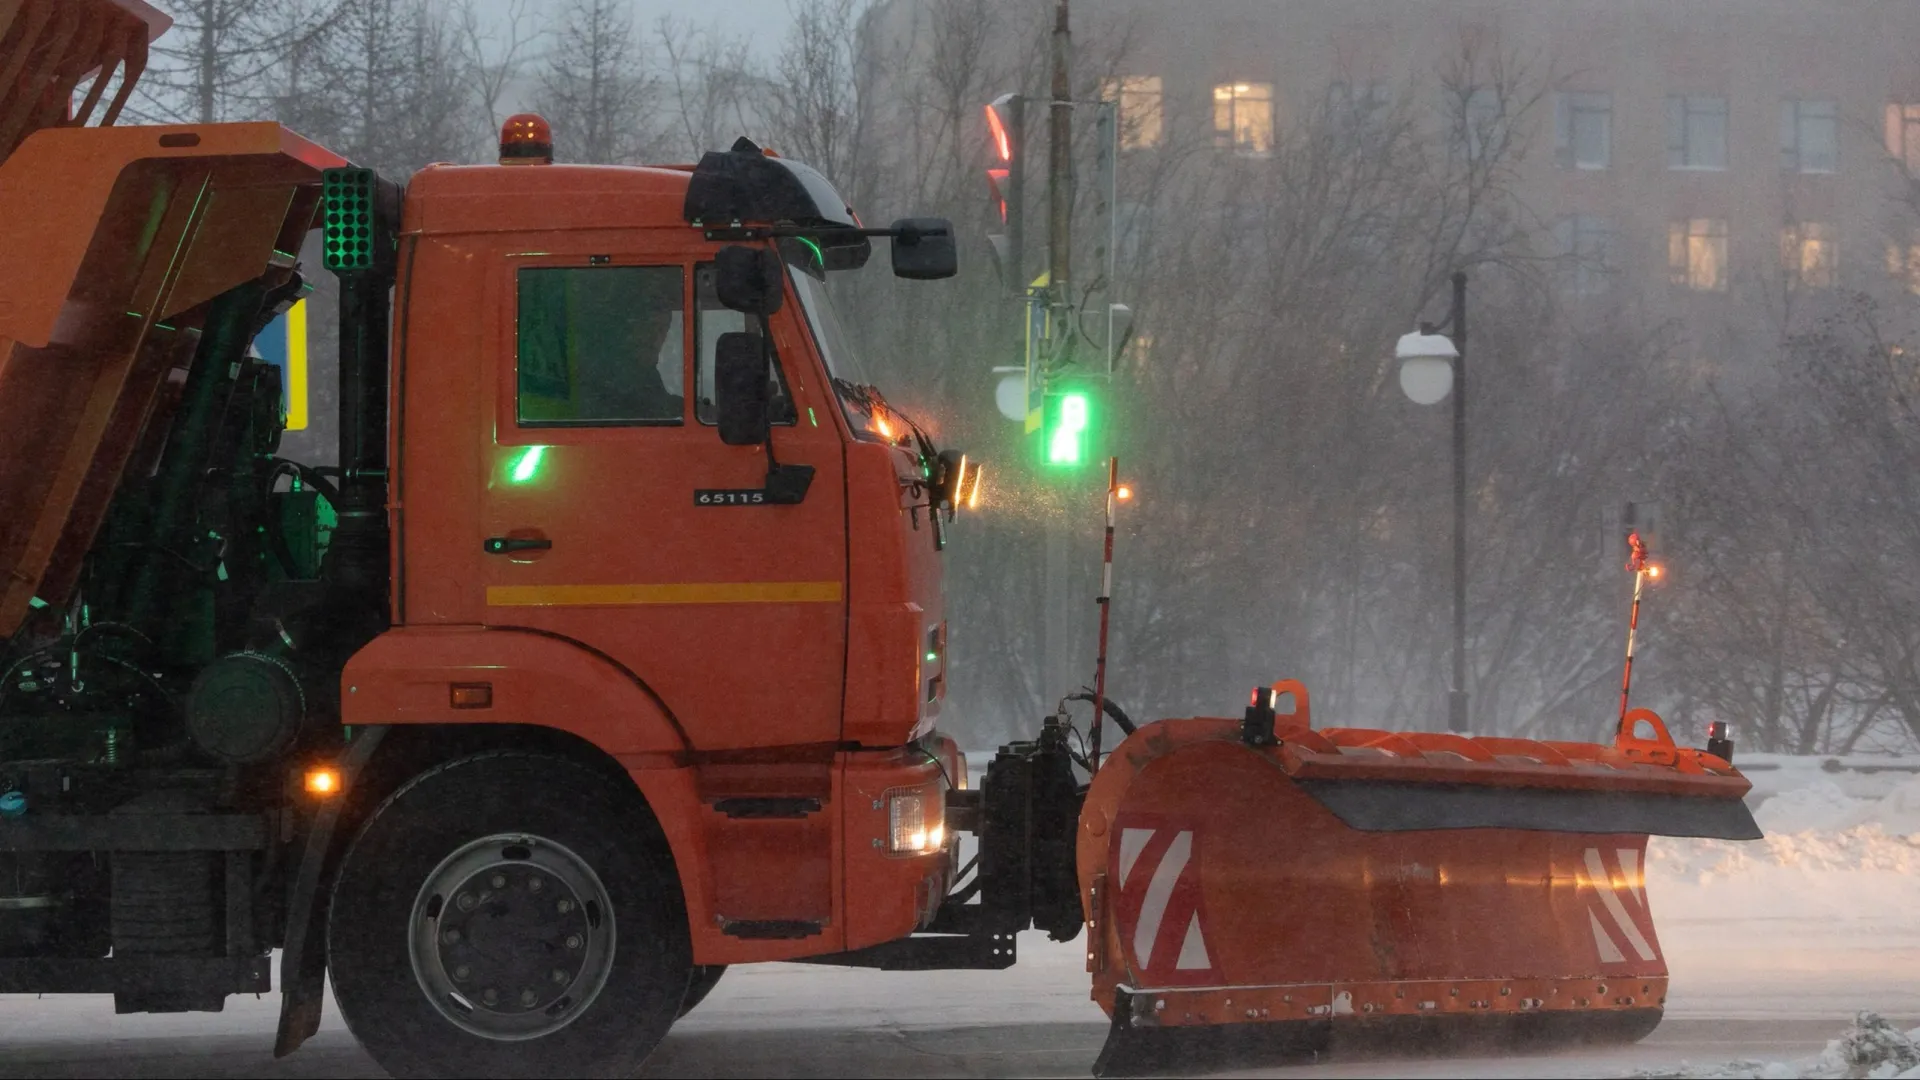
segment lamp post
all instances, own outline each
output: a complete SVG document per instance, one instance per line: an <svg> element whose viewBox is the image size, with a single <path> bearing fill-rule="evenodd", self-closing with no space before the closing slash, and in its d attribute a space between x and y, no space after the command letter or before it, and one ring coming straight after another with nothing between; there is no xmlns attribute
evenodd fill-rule
<svg viewBox="0 0 1920 1080"><path fill-rule="evenodd" d="M1467 274L1457 270L1452 276L1452 309L1442 324L1422 323L1417 331L1399 338L1395 357L1401 362L1400 381L1403 391L1418 405L1436 404L1453 392L1453 429L1452 448L1454 500L1453 541L1453 633L1452 676L1448 712L1449 730L1458 733L1468 730L1468 695L1465 685L1466 663L1466 470L1466 379L1467 327L1466 304Z"/></svg>

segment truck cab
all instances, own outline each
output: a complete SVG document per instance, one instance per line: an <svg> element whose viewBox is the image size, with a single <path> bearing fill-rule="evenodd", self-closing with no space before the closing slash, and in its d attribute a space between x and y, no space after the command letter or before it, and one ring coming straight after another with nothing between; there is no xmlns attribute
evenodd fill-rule
<svg viewBox="0 0 1920 1080"><path fill-rule="evenodd" d="M886 791L923 791L927 828L938 828L942 764L923 750L944 696L945 645L939 555L952 500L933 474L942 465L925 436L875 390L833 301L830 277L859 271L871 242L820 174L745 145L690 168L433 166L406 188L395 279L387 518L392 542L391 626L345 665L342 721L352 727L505 725L563 732L610 755L646 793L682 866L703 868L686 882L695 963L729 963L854 949L909 934L944 892L945 858L902 859L888 831ZM764 438L731 446L722 427L726 353L764 360ZM739 311L723 302L723 251L769 269L767 312ZM849 888L902 903L845 905Z"/></svg>

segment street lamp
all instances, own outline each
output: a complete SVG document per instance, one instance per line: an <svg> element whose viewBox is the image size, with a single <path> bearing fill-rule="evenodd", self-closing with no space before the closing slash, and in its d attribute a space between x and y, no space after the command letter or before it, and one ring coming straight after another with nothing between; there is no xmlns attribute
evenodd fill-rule
<svg viewBox="0 0 1920 1080"><path fill-rule="evenodd" d="M1466 505L1465 372L1467 355L1466 272L1457 270L1452 276L1453 295L1451 312L1441 324L1421 323L1417 331L1400 337L1396 349L1402 389L1415 404L1434 405L1453 393L1453 444L1452 449L1454 496L1453 547L1454 591L1452 681L1449 697L1449 730L1459 733L1468 729L1468 696L1465 686L1466 658Z"/></svg>

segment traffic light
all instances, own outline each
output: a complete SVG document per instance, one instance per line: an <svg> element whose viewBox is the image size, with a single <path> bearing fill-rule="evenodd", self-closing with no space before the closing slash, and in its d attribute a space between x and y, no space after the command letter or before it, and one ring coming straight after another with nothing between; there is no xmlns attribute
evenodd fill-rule
<svg viewBox="0 0 1920 1080"><path fill-rule="evenodd" d="M1095 453L1093 442L1097 420L1095 396L1085 386L1075 386L1046 394L1040 437L1042 463L1049 468L1068 469L1083 467L1093 460Z"/></svg>
<svg viewBox="0 0 1920 1080"><path fill-rule="evenodd" d="M990 234L989 239L1000 265L1001 277L1010 290L1019 288L1023 282L1024 98L1015 94L1004 94L985 107L988 157L987 176L990 196L1002 231Z"/></svg>

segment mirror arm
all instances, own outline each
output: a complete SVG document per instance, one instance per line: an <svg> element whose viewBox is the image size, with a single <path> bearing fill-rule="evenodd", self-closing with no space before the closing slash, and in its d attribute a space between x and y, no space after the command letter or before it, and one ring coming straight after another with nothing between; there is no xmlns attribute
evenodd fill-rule
<svg viewBox="0 0 1920 1080"><path fill-rule="evenodd" d="M797 504L803 501L816 472L815 466L800 464L783 464L777 461L773 445L773 427L770 416L763 444L767 465L764 487L769 503L785 505ZM758 315L763 365L762 378L771 378L773 361L771 326L768 316Z"/></svg>

